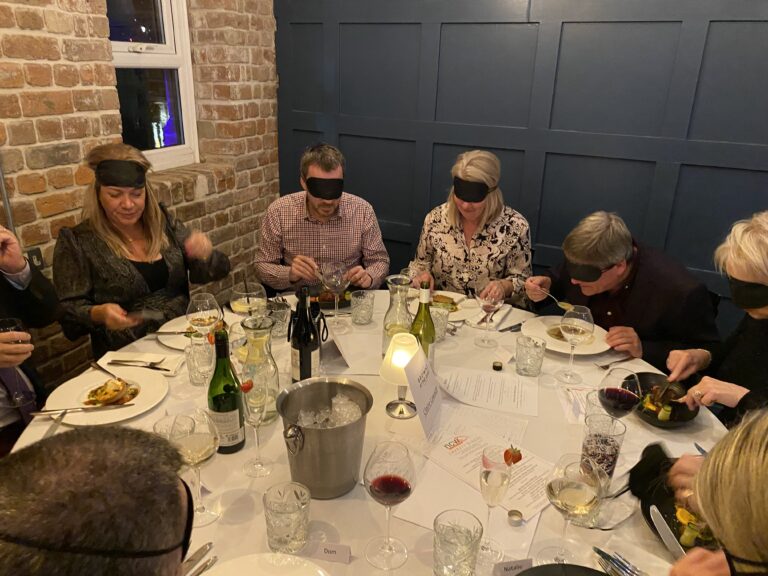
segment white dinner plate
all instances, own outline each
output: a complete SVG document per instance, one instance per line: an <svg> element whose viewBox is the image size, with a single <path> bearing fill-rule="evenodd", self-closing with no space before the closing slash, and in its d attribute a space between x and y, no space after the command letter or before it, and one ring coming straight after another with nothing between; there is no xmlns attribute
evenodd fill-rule
<svg viewBox="0 0 768 576"><path fill-rule="evenodd" d="M454 311L449 314L449 321L458 321L467 320L478 314L480 310L479 303L474 299L468 298L463 294L447 291L436 290L432 294L440 294L452 298L454 302L458 302L458 310ZM418 299L410 301L408 306L411 313L415 315L418 309L419 303Z"/></svg>
<svg viewBox="0 0 768 576"><path fill-rule="evenodd" d="M326 571L307 559L292 555L273 553L262 553L239 557L216 565L206 573L211 576L241 576L248 575L271 576L331 576Z"/></svg>
<svg viewBox="0 0 768 576"><path fill-rule="evenodd" d="M182 334L176 335L158 335L157 338L160 343L170 348L183 351L189 343L189 337ZM190 326L186 316L180 316L163 324L157 331L184 331ZM228 309L224 309L224 318L229 327L234 323L242 322L243 317L235 313Z"/></svg>
<svg viewBox="0 0 768 576"><path fill-rule="evenodd" d="M548 334L549 329L560 324L561 316L541 316L532 318L523 323L521 330L523 335L543 338L546 342L547 349L565 353L570 353L570 346L566 341L557 339ZM602 328L595 324L592 338L589 342L581 344L575 347L574 355L589 355L602 353L610 349L605 340L607 332Z"/></svg>
<svg viewBox="0 0 768 576"><path fill-rule="evenodd" d="M144 368L122 367L112 366L111 370L130 384L140 386L140 393L131 401L133 406L103 410L95 409L93 411L68 413L61 423L76 426L109 424L129 419L148 411L161 402L168 392L168 382L161 373ZM89 391L99 386L110 378L102 371L90 370L64 383L52 392L45 404L45 409L69 408L83 406Z"/></svg>

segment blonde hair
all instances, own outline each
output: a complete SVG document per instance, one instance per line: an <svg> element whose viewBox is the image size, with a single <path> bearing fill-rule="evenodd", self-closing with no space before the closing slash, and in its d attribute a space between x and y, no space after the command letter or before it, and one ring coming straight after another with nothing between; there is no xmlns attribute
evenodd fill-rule
<svg viewBox="0 0 768 576"><path fill-rule="evenodd" d="M474 150L459 154L451 170L451 178L458 177L469 182L481 182L488 185L489 191L485 199L485 205L478 224L478 229L482 229L486 223L494 220L501 212L504 206L503 194L498 186L500 178L501 165L497 156L490 152L482 150ZM455 227L459 226L460 215L455 203L455 195L452 185L448 198L447 218L450 224Z"/></svg>
<svg viewBox="0 0 768 576"><path fill-rule="evenodd" d="M743 269L762 279L764 283L768 284L768 210L754 214L750 219L740 220L733 225L730 232L726 238L716 249L714 255L715 264L720 271L727 271L728 266L735 266Z"/></svg>
<svg viewBox="0 0 768 576"><path fill-rule="evenodd" d="M615 213L603 211L593 213L582 219L563 241L562 247L565 257L572 262L597 266L603 268L614 265L624 260L630 260L633 254L632 236L624 221Z"/></svg>
<svg viewBox="0 0 768 576"><path fill-rule="evenodd" d="M316 165L326 172L330 172L340 166L343 170L345 166L345 158L339 149L327 143L320 143L307 148L302 155L300 162L300 171L302 179L306 180L308 172L310 166Z"/></svg>
<svg viewBox="0 0 768 576"><path fill-rule="evenodd" d="M110 222L99 200L100 182L95 179L90 192L86 195L82 212L83 219L88 221L93 229L107 244L117 256L129 258L131 255L125 237ZM164 231L164 217L155 194L148 180L145 184L145 205L141 220L144 235L147 240L147 255L149 260L155 260L168 245L168 240ZM95 171L98 164L105 160L123 160L136 162L147 171L151 168L151 164L142 152L132 146L121 143L111 143L95 147L88 154L86 160L90 168Z"/></svg>
<svg viewBox="0 0 768 576"><path fill-rule="evenodd" d="M695 479L695 493L702 514L714 535L732 555L757 562L768 562L768 491L764 488L768 482L768 410L759 410L752 413L726 435L709 453ZM765 568L751 567L741 564L741 572L762 572Z"/></svg>

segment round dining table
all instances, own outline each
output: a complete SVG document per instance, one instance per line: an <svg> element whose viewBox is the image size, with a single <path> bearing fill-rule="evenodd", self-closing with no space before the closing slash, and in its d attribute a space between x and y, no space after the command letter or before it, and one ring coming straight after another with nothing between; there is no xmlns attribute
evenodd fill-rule
<svg viewBox="0 0 768 576"><path fill-rule="evenodd" d="M259 430L261 457L273 467L270 476L252 479L243 473L243 463L255 454L253 430L247 426L245 448L234 454L216 454L201 466L205 505L221 514L216 522L194 530L191 551L209 540L220 562L246 555L268 552L262 495L271 485L291 479L280 417ZM397 387L382 381L371 358L364 363L353 350L347 363L332 342L335 322L347 322L348 333L345 342L365 347L369 355L381 355L382 322L390 299L387 291L377 291L372 323L362 326L351 324L349 314L329 319L331 339L323 345L323 375L347 377L370 389L374 404L367 415L361 470L377 443L389 439L403 440L411 449L417 470L424 470L429 444L419 418L400 420L389 417L385 411L386 403L397 397ZM325 543L349 546L351 554L349 563L311 558L330 575L353 576L384 573L369 564L363 554L368 540L386 532L385 511L368 494L360 482L348 493L335 499L310 501L309 549L316 551ZM534 416L470 407L476 422L480 409L489 423L509 421L523 427L519 446L554 464L563 453L580 452L584 423L570 418L555 373L568 364L568 354L547 350L540 376L533 379L539 396ZM628 493L624 506L633 514L608 531L572 526L567 530L570 544L580 550L579 563L598 567L590 549L595 546L622 553L648 574L665 574L672 557L644 521L637 502ZM519 331L495 332L495 328L509 326L534 317L533 313L507 307L498 312L491 335L500 343L495 350L474 345L483 328L470 321L452 324L458 329L435 344L435 370L437 374L456 368L491 372L494 361L504 361L503 372L515 376L514 353ZM616 478L639 459L644 446L662 441L673 456L696 452L695 443L709 450L727 431L708 409L704 409L684 428L662 429L650 426L633 413L622 419L627 428ZM548 506L521 526L511 526L504 508L493 509L491 535L505 549L505 561L532 558L539 549L561 538L564 519L552 506ZM206 388L191 386L184 365L174 376L166 377L169 393L154 407L119 424L149 431L160 417L207 406ZM431 516L416 523L400 519L396 508L392 518L392 532L408 546L408 561L393 573L415 576L433 574ZM417 473L412 498L418 498L429 509L471 508L485 523L485 509L476 486L448 493L441 485L428 485L424 474ZM611 351L596 355L577 355L573 366L583 378L582 388L596 388L606 371L596 365L617 356ZM15 451L42 438L56 425L50 417L38 416L31 422L16 445ZM175 355L184 353L164 346L156 336L149 335L123 348L123 352ZM290 385L290 347L288 341L273 339L272 350L280 372L280 388ZM635 371L657 371L642 360L636 359L620 364ZM461 411L464 406L442 393L442 401ZM71 427L65 423L53 431L60 434ZM228 311L227 321L237 321L237 317Z"/></svg>

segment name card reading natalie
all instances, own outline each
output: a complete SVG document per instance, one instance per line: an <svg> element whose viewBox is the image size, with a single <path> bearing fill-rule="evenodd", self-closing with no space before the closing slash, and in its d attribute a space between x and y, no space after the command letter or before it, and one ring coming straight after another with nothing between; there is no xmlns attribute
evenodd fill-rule
<svg viewBox="0 0 768 576"><path fill-rule="evenodd" d="M404 369L423 430L428 439L432 439L437 431L439 426L441 401L440 400L440 387L438 378L426 358L420 346L418 351Z"/></svg>

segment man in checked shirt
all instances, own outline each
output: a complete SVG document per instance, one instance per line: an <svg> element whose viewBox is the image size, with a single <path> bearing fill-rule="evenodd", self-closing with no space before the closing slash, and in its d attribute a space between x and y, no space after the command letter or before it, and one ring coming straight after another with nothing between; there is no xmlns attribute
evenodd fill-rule
<svg viewBox="0 0 768 576"><path fill-rule="evenodd" d="M345 160L340 150L328 144L323 143L308 148L302 156L300 164L302 191L284 196L274 201L268 208L261 227L260 240L255 262L257 273L264 284L276 290L295 289L301 285L319 285L319 266L324 263L341 263L346 269L350 284L365 289L377 289L389 271L389 259L374 210L367 201L343 191L343 177Z"/></svg>

